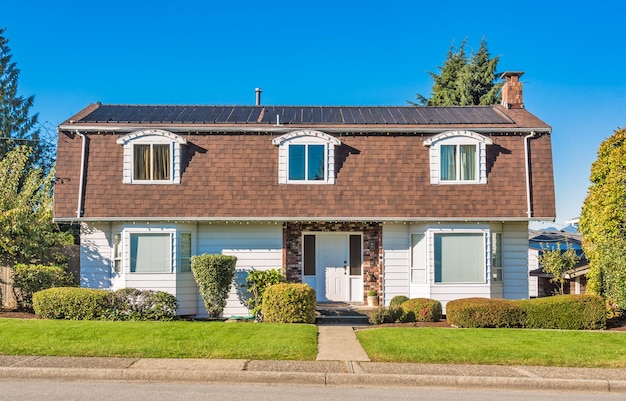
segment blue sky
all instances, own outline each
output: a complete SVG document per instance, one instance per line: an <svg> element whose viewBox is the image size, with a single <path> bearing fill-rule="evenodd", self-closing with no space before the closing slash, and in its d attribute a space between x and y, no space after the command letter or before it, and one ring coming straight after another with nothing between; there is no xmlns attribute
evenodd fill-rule
<svg viewBox="0 0 626 401"><path fill-rule="evenodd" d="M342 0L295 1L126 1L110 0L101 2L0 0L0 22L20 72L20 94L35 95L34 112L38 112L42 123L55 126L92 102L144 104L254 104L254 87L263 88L263 104L302 105L403 105L417 93L429 95L433 83L428 74L441 65L451 44L467 39L467 50L477 49L483 36L492 55L500 56L499 71L523 71L525 107L553 127L553 152L557 202L557 225L578 216L587 191L591 163L596 159L598 145L618 128L626 126L626 31L622 28L626 3L618 0L578 3L565 1L485 2L450 1L446 2Z"/></svg>

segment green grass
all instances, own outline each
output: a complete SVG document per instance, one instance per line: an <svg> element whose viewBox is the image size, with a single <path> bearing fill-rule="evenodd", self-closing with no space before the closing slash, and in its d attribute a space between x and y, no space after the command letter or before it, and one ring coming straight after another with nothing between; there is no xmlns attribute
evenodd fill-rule
<svg viewBox="0 0 626 401"><path fill-rule="evenodd" d="M431 328L380 328L357 331L357 337L372 361L431 363L548 366L626 368L626 333L578 331L513 329L453 329Z"/></svg>
<svg viewBox="0 0 626 401"><path fill-rule="evenodd" d="M172 321L168 322L139 322L41 320L37 319L0 319L0 354L9 355L80 356L94 357L98 356L152 358L201 358L297 360L314 360L317 352L317 328L312 325L303 325L207 322Z"/></svg>

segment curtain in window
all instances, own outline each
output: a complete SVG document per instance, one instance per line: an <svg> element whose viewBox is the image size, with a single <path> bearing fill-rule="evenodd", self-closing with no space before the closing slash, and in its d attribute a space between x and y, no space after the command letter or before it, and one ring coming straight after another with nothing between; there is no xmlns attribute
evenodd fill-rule
<svg viewBox="0 0 626 401"><path fill-rule="evenodd" d="M325 167L324 169L325 162L324 153L325 145L308 145L308 169L307 180L324 180L325 174Z"/></svg>
<svg viewBox="0 0 626 401"><path fill-rule="evenodd" d="M476 180L476 145L460 145L460 158L461 176L461 180Z"/></svg>
<svg viewBox="0 0 626 401"><path fill-rule="evenodd" d="M130 238L131 240L131 272L136 273L167 273L171 272L171 238L170 234L131 234Z"/></svg>
<svg viewBox="0 0 626 401"><path fill-rule="evenodd" d="M165 144L163 145L153 145L153 180L170 180L170 165L171 161L170 154L170 145Z"/></svg>
<svg viewBox="0 0 626 401"><path fill-rule="evenodd" d="M288 172L289 180L305 180L305 152L306 148L305 145L290 145L288 149L289 153L289 170Z"/></svg>
<svg viewBox="0 0 626 401"><path fill-rule="evenodd" d="M441 149L440 154L441 177L439 178L442 180L456 180L456 145L443 145L439 148Z"/></svg>
<svg viewBox="0 0 626 401"><path fill-rule="evenodd" d="M150 145L134 145L133 150L134 154L133 167L133 180L150 180Z"/></svg>
<svg viewBox="0 0 626 401"><path fill-rule="evenodd" d="M467 233L469 234L436 234L434 237L435 242L434 246L435 256L435 282L442 283L481 283L485 282L485 263L484 240L483 234Z"/></svg>

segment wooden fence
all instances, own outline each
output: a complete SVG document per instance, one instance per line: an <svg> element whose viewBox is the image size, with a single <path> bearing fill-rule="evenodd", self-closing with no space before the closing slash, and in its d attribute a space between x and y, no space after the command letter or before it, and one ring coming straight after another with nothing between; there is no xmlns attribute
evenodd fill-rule
<svg viewBox="0 0 626 401"><path fill-rule="evenodd" d="M0 306L6 309L13 309L17 307L16 301L14 297L12 289L12 285L11 268L6 266L0 266L0 297L2 302Z"/></svg>

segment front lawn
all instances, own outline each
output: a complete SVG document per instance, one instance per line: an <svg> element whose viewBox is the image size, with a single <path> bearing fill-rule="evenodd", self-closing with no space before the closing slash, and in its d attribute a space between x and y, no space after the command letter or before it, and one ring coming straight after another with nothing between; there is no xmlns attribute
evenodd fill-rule
<svg viewBox="0 0 626 401"><path fill-rule="evenodd" d="M453 329L431 328L378 328L357 331L357 336L362 346L373 361L431 363L548 366L626 368L626 333L618 332L567 331L555 330L503 329Z"/></svg>
<svg viewBox="0 0 626 401"><path fill-rule="evenodd" d="M99 356L149 358L185 358L301 360L315 360L317 352L317 329L314 325L294 324L271 324L175 321L167 322L74 321L29 319L0 319L0 354L9 355L76 356L94 357Z"/></svg>

